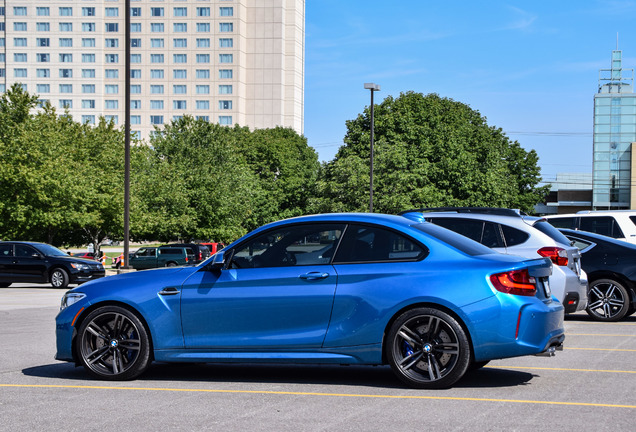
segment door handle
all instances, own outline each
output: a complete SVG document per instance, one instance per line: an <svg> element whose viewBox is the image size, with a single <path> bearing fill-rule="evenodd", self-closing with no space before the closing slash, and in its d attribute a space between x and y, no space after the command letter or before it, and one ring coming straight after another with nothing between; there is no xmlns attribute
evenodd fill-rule
<svg viewBox="0 0 636 432"><path fill-rule="evenodd" d="M179 291L176 287L167 287L165 288L159 292L159 295L166 296L172 295L176 295L180 293L180 289Z"/></svg>
<svg viewBox="0 0 636 432"><path fill-rule="evenodd" d="M303 280L318 280L327 278L329 275L328 273L312 272L308 272L310 273L303 274L298 277Z"/></svg>

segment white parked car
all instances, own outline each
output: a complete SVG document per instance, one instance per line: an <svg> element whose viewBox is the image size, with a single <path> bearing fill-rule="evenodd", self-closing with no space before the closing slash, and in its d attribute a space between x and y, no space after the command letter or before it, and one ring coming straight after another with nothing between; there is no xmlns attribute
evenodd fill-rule
<svg viewBox="0 0 636 432"><path fill-rule="evenodd" d="M574 214L564 214L544 216L552 225L558 228L571 229L595 233L636 244L636 210L615 210L613 211L581 211Z"/></svg>
<svg viewBox="0 0 636 432"><path fill-rule="evenodd" d="M579 250L566 237L543 218L523 215L516 210L497 208L451 207L404 211L401 215L414 220L431 222L470 238L501 253L531 258L542 257L550 258L553 264L553 270L549 280L553 296L563 304L567 314L586 309L587 302L588 279L581 267Z"/></svg>

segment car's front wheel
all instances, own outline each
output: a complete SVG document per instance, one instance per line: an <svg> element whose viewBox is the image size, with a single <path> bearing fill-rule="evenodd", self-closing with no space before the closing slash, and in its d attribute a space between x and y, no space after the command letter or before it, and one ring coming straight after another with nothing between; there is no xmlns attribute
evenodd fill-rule
<svg viewBox="0 0 636 432"><path fill-rule="evenodd" d="M55 268L51 273L50 278L50 282L53 288L66 288L69 283L69 278L68 274L65 270L60 268Z"/></svg>
<svg viewBox="0 0 636 432"><path fill-rule="evenodd" d="M407 311L398 317L388 333L386 348L386 356L394 372L400 380L412 387L432 389L449 387L459 380L467 371L471 356L471 348L465 332L459 323L449 314L434 308L418 308Z"/></svg>
<svg viewBox="0 0 636 432"><path fill-rule="evenodd" d="M625 317L628 313L630 308L629 295L627 289L620 283L611 279L599 279L590 284L588 295L588 304L586 310L588 314L596 320L609 322L613 321L617 321Z"/></svg>
<svg viewBox="0 0 636 432"><path fill-rule="evenodd" d="M136 314L124 308L117 306L104 306L91 312L82 323L79 329L77 341L77 351L81 362L88 372L97 378L109 380L126 380L135 378L144 372L149 366L151 362L150 353L150 339L145 327Z"/></svg>

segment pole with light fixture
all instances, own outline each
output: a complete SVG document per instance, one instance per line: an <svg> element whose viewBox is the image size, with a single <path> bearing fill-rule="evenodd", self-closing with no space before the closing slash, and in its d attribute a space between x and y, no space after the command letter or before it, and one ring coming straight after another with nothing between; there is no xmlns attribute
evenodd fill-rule
<svg viewBox="0 0 636 432"><path fill-rule="evenodd" d="M373 83L364 83L364 88L370 90L371 94L370 117L371 124L370 127L370 189L369 208L369 212L373 213L373 182L374 160L374 91L380 91L380 85Z"/></svg>

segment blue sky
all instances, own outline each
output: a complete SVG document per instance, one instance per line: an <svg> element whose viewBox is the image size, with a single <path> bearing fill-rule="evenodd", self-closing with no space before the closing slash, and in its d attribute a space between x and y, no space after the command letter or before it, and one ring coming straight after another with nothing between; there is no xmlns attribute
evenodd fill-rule
<svg viewBox="0 0 636 432"><path fill-rule="evenodd" d="M636 68L636 1L467 1L436 2L424 0L383 1L371 0L306 0L305 79L305 136L318 153L321 161L333 160L346 132L345 121L356 117L370 102L369 91L362 88L365 81L381 84L381 91L375 94L376 104L389 95L396 97L402 92L435 93L469 105L486 117L489 125L499 127L525 148L537 151L544 181L554 180L558 172L592 172L593 97L597 89L599 69L610 67L611 51L618 45L623 52L623 68Z"/></svg>

